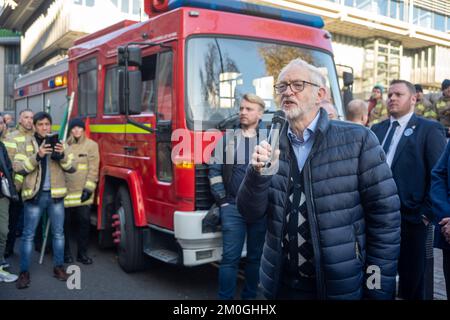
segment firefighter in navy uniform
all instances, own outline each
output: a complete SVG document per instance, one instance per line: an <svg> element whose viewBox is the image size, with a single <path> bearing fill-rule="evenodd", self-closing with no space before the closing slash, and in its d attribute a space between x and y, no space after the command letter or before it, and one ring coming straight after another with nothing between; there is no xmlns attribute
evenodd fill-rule
<svg viewBox="0 0 450 320"><path fill-rule="evenodd" d="M85 130L85 125L82 119L77 118L70 120L69 127L70 136L67 141L69 147L68 152L74 155L76 169L78 170L74 173L65 173L66 185L69 190L64 202L65 208L65 236L67 240L65 243L65 262L70 264L73 260L69 243L69 239L71 228L70 222L75 216L78 223L77 228L77 261L86 264L92 264L92 260L87 254L87 249L89 241L90 215L90 206L93 202L96 187L98 179L99 165L99 151L98 144L94 141L86 137Z"/></svg>

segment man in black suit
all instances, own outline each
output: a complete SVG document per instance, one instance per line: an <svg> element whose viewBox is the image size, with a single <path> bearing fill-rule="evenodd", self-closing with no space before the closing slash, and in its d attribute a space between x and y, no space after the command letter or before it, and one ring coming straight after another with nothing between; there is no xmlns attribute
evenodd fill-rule
<svg viewBox="0 0 450 320"><path fill-rule="evenodd" d="M437 122L414 115L414 108L416 101L414 86L409 81L399 80L393 80L389 86L387 106L390 118L372 127L373 131L377 136L386 154L386 160L392 171L394 179L397 185L401 203L401 245L398 269L399 277L399 296L405 299L424 300L424 273L426 260L425 253L427 226L433 219L430 198L429 194L432 168L444 150L446 142L444 128Z"/></svg>

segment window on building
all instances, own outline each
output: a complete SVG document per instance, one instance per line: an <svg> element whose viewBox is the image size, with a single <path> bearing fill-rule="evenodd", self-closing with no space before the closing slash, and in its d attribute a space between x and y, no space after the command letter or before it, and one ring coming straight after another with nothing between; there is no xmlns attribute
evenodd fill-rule
<svg viewBox="0 0 450 320"><path fill-rule="evenodd" d="M389 17L400 20L405 21L406 21L406 17L404 15L404 3L403 1L395 0L390 0L389 3Z"/></svg>
<svg viewBox="0 0 450 320"><path fill-rule="evenodd" d="M439 13L434 13L434 22L433 27L436 31L437 30L445 32L446 31L445 20L446 20L444 15L438 14Z"/></svg>
<svg viewBox="0 0 450 320"><path fill-rule="evenodd" d="M374 5L376 9L377 14L385 16L389 15L388 14L388 0L375 0L374 3Z"/></svg>
<svg viewBox="0 0 450 320"><path fill-rule="evenodd" d="M139 0L133 0L133 8L132 12L134 15L138 15L140 14L141 6L141 1Z"/></svg>
<svg viewBox="0 0 450 320"><path fill-rule="evenodd" d="M16 65L20 64L20 47L18 46L6 46L5 59L5 64L8 65Z"/></svg>
<svg viewBox="0 0 450 320"><path fill-rule="evenodd" d="M141 13L142 0L110 0L112 4L124 13L129 14L138 15L138 17Z"/></svg>
<svg viewBox="0 0 450 320"><path fill-rule="evenodd" d="M413 23L422 27L428 28L432 28L432 12L419 7L414 6L413 9Z"/></svg>
<svg viewBox="0 0 450 320"><path fill-rule="evenodd" d="M125 13L129 13L129 1L127 0L122 0L121 3L121 11Z"/></svg>
<svg viewBox="0 0 450 320"><path fill-rule="evenodd" d="M79 115L97 115L97 59L94 58L83 62L79 63L78 68L78 111Z"/></svg>
<svg viewBox="0 0 450 320"><path fill-rule="evenodd" d="M95 6L95 0L74 0L74 4L88 6L88 7L92 7Z"/></svg>
<svg viewBox="0 0 450 320"><path fill-rule="evenodd" d="M355 4L356 8L364 10L371 11L372 7L372 1L370 0L355 0Z"/></svg>

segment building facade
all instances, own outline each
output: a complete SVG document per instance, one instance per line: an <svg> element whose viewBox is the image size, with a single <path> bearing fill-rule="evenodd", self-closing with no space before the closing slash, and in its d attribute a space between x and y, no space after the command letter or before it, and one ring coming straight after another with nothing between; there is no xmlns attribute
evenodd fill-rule
<svg viewBox="0 0 450 320"><path fill-rule="evenodd" d="M319 15L325 20L325 28L332 34L335 59L339 75L351 68L355 78L354 89L355 97L367 98L374 84L380 84L386 87L392 79L400 78L422 84L425 90L433 92L439 91L441 80L450 77L450 0L258 0L258 3ZM42 66L54 63L64 57L75 39L103 28L125 19L138 21L144 19L143 0L0 0L0 27L21 31L21 60L23 72L28 72ZM256 0L245 0L251 2Z"/></svg>
<svg viewBox="0 0 450 320"><path fill-rule="evenodd" d="M13 99L14 95L14 82L20 71L20 35L19 33L4 29L0 29L0 111L13 111L14 107L14 103Z"/></svg>
<svg viewBox="0 0 450 320"><path fill-rule="evenodd" d="M21 55L20 59L25 73L46 65L57 62L67 55L67 51L73 44L74 40L109 26L123 20L129 20L140 21L143 17L142 0L36 0L32 1L24 0L4 0L2 8L0 0L0 25L7 29L20 31L23 35L20 42L21 48Z"/></svg>
<svg viewBox="0 0 450 320"><path fill-rule="evenodd" d="M450 0L262 0L269 5L287 8L322 16L325 22L325 28L333 35L333 45L336 64L352 67L355 78L354 91L356 97L367 98L374 84L381 84L386 87L391 80L398 78L406 79L414 83L421 83L426 91L439 91L442 80L450 77ZM338 71L347 71L347 69L338 66Z"/></svg>

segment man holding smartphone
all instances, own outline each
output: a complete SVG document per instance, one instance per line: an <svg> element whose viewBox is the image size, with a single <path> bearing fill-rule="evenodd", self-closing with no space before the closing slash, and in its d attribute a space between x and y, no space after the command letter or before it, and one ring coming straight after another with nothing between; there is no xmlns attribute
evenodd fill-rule
<svg viewBox="0 0 450 320"><path fill-rule="evenodd" d="M47 211L50 217L53 240L53 251L54 275L58 280L67 281L68 275L63 268L64 258L64 198L68 192L65 183L64 172L74 172L76 168L72 166L73 155L65 153L64 145L58 141L53 149L51 144L46 138L51 131L52 119L47 112L39 112L32 117L36 133L30 137L26 137L25 143L20 145L14 158L13 168L15 172L24 176L22 192L22 198L24 202L24 228L22 238L20 262L20 274L16 285L18 289L28 288L30 281L29 266L33 240L37 225L43 212Z"/></svg>

